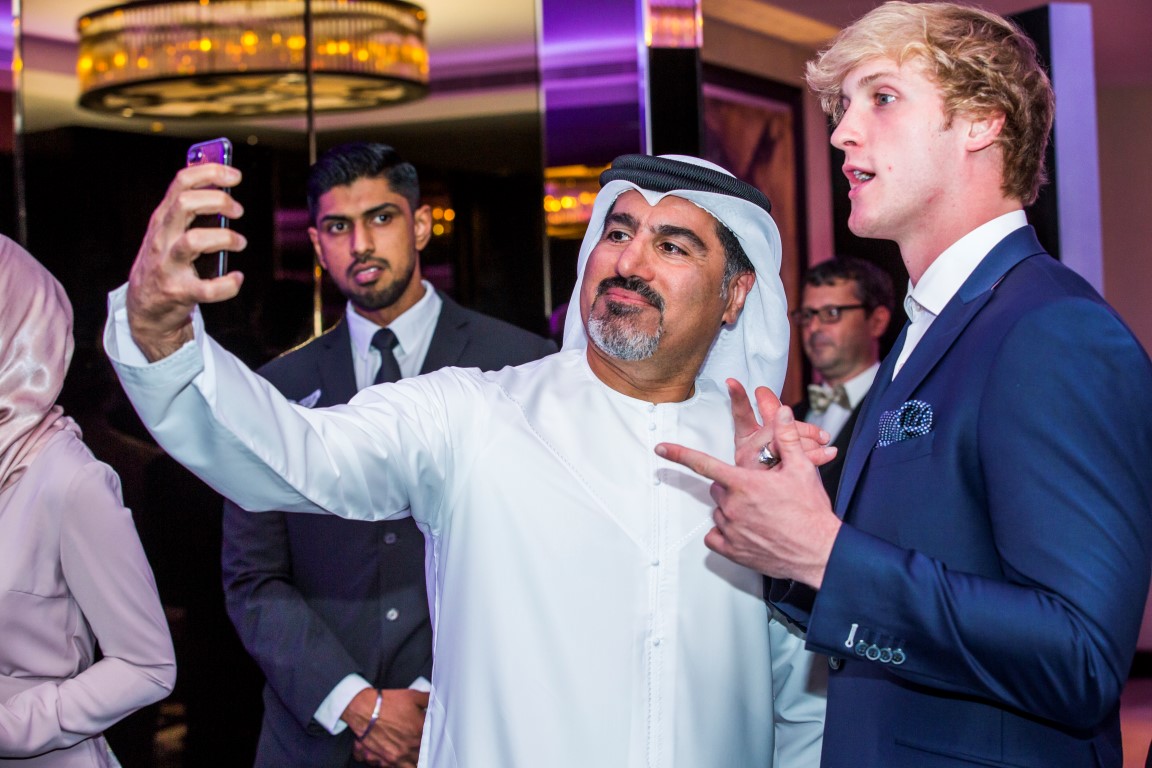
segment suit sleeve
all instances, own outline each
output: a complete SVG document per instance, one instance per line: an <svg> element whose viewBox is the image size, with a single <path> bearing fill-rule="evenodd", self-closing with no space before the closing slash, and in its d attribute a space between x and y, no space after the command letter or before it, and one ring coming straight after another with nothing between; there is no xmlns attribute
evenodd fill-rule
<svg viewBox="0 0 1152 768"><path fill-rule="evenodd" d="M60 565L65 582L99 643L103 657L71 679L52 680L25 690L0 705L0 752L10 757L35 755L73 745L102 731L137 709L166 697L175 683L175 660L172 644L151 571L134 528L130 512L121 503L119 480L109 467L93 460L82 466L70 480L63 501L60 536Z"/></svg>
<svg viewBox="0 0 1152 768"><path fill-rule="evenodd" d="M227 611L245 647L258 664L273 690L303 728L309 727L320 704L343 678L354 672L368 677L339 639L308 604L292 580L292 568L285 512L246 513L230 501L224 501L222 567Z"/></svg>
<svg viewBox="0 0 1152 768"><path fill-rule="evenodd" d="M980 464L961 495L985 514L1003 575L996 578L951 570L945 562L845 525L837 538L807 634L810 648L850 656L854 629L883 628L868 642L899 644L907 650L904 663L884 665L891 673L936 689L983 698L1072 727L1091 728L1115 707L1133 654L1147 592L1152 551L1152 425L1146 405L1152 402L1152 379L1148 359L1123 325L1102 305L1082 299L1069 299L1026 314L1008 331L999 347L992 347L974 435ZM966 503L943 494L922 498L921 507Z"/></svg>

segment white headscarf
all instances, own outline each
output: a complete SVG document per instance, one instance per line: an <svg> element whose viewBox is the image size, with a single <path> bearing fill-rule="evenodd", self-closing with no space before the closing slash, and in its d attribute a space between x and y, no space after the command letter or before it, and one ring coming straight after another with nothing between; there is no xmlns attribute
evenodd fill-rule
<svg viewBox="0 0 1152 768"><path fill-rule="evenodd" d="M632 182L618 179L608 182L598 194L579 254L577 278L567 313L563 342L563 349L581 349L587 347L587 336L580 310L581 287L589 255L600 239L607 213L618 196L627 190L637 190L653 206L669 195L689 200L708 212L736 235L755 269L756 280L737 322L723 327L706 358L698 378L715 380L722 389L726 378L736 378L750 394L756 386L766 386L778 395L785 378L790 332L787 316L787 302L780 279L781 239L774 221L763 208L745 199L725 194L692 190L673 190L667 193L643 189ZM697 158L677 155L666 155L661 157L707 168L731 176L730 172L714 164Z"/></svg>

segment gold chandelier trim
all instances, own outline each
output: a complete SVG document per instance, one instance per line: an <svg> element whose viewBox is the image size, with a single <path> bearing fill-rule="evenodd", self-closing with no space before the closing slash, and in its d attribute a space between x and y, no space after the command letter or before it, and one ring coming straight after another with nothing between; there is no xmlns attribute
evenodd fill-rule
<svg viewBox="0 0 1152 768"><path fill-rule="evenodd" d="M303 0L143 0L86 14L77 23L80 40L77 68L81 89L80 106L97 111L156 118L247 116L304 112L307 108L306 80L307 50ZM314 108L317 112L370 108L419 98L427 93L428 57L424 41L425 10L403 0L312 0L312 60Z"/></svg>

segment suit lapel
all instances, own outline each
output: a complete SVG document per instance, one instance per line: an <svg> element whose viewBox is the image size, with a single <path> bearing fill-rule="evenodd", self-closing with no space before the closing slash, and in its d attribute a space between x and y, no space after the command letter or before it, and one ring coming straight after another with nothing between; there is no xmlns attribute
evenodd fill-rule
<svg viewBox="0 0 1152 768"><path fill-rule="evenodd" d="M320 338L317 342L322 345L318 363L318 367L316 380L320 382L321 395L316 405L320 407L346 403L357 393L357 389L352 357L351 342L347 323L342 317L338 324Z"/></svg>
<svg viewBox="0 0 1152 768"><path fill-rule="evenodd" d="M907 321L891 350L881 365L867 395L857 410L858 416L852 434L836 498L836 511L838 516L843 517L857 480L878 437L878 425L880 412L878 405L891 383L892 374L899 351L904 345L908 329ZM869 446L869 450L862 450L865 445Z"/></svg>
<svg viewBox="0 0 1152 768"><path fill-rule="evenodd" d="M342 317L339 322L316 341L323 346L317 362L316 381L320 381L321 395L315 406L320 407L346 403L358 392L352 358L350 334L346 320ZM465 312L451 298L439 293L443 303L421 371L426 373L458 364L470 339L468 332L469 321Z"/></svg>
<svg viewBox="0 0 1152 768"><path fill-rule="evenodd" d="M847 509L860 476L877 442L880 415L908 401L927 376L934 370L962 332L993 295L994 288L1009 270L1021 261L1031 256L1044 253L1031 227L1024 227L1011 233L996 245L981 262L938 316L893 381L892 372L907 335L907 324L885 360L865 401L845 466L837 502L837 513L842 517Z"/></svg>
<svg viewBox="0 0 1152 768"><path fill-rule="evenodd" d="M847 448L850 443L850 438L854 431L860 415L864 402L862 401L851 413L847 421L845 422L832 445L839 448L839 455L843 458L846 454Z"/></svg>
<svg viewBox="0 0 1152 768"><path fill-rule="evenodd" d="M458 366L470 338L467 331L469 323L468 319L458 304L440 292L443 303L426 356L420 373L426 373L446 367Z"/></svg>

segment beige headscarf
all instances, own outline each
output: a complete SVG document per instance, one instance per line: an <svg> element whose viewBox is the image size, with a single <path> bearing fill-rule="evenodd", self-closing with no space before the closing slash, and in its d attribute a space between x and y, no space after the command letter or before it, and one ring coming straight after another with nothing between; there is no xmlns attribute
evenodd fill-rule
<svg viewBox="0 0 1152 768"><path fill-rule="evenodd" d="M22 247L0 234L0 494L14 484L49 438L63 428L79 433L79 429L55 402L61 390L74 348L71 305L61 284Z"/></svg>

